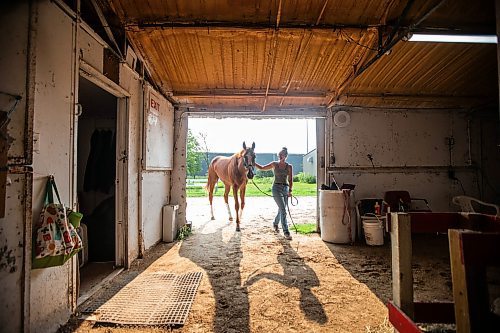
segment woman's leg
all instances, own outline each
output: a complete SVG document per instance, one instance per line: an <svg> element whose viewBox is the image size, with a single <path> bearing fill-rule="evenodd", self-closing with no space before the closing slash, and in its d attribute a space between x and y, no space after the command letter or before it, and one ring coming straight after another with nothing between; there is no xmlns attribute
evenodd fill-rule
<svg viewBox="0 0 500 333"><path fill-rule="evenodd" d="M276 215L275 223L278 223L281 219L282 228L285 235L289 235L289 233L286 215L286 209L288 194L288 186L273 185L273 196L275 201L278 206L279 210L277 217Z"/></svg>
<svg viewBox="0 0 500 333"><path fill-rule="evenodd" d="M272 194L275 201L278 206L278 212L275 218L273 223L273 227L275 231L278 231L278 227L279 223L281 220L281 215L280 202L279 198L281 197L281 194L278 187L273 185L272 190Z"/></svg>

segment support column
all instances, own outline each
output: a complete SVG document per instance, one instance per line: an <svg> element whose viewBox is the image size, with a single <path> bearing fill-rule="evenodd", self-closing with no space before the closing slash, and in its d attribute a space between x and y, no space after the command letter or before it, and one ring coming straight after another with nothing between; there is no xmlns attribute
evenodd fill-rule
<svg viewBox="0 0 500 333"><path fill-rule="evenodd" d="M410 215L403 213L391 213L391 236L392 268L393 300L394 304L400 308L407 316L413 319L414 317L413 290L412 259L412 251L411 228Z"/></svg>

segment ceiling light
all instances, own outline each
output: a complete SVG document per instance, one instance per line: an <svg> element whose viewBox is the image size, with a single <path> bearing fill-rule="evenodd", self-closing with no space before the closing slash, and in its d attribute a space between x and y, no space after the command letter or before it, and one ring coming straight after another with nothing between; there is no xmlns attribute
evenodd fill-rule
<svg viewBox="0 0 500 333"><path fill-rule="evenodd" d="M429 42L452 43L474 43L493 44L497 43L497 35L444 35L422 34L413 34L409 39L409 41L414 42Z"/></svg>

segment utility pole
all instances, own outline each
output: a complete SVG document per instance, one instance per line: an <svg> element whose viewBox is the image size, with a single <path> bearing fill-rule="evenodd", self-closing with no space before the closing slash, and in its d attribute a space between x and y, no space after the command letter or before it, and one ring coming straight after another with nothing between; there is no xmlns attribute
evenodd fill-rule
<svg viewBox="0 0 500 333"><path fill-rule="evenodd" d="M308 137L309 139L308 134L308 119L306 119L306 155L309 151L308 146Z"/></svg>

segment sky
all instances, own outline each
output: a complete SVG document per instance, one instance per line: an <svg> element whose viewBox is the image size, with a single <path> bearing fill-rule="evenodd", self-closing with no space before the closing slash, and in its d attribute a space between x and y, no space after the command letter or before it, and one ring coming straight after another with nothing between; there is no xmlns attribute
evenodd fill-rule
<svg viewBox="0 0 500 333"><path fill-rule="evenodd" d="M256 145L255 150L258 153L278 153L282 147L287 147L289 154L304 154L316 148L315 123L315 119L252 119L230 118L219 119L211 118L189 118L188 123L188 127L194 135L196 135L201 145L203 145L199 138L200 133L206 133L208 149L210 152L231 153L239 151L242 147L243 141L250 146L254 141Z"/></svg>

